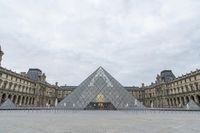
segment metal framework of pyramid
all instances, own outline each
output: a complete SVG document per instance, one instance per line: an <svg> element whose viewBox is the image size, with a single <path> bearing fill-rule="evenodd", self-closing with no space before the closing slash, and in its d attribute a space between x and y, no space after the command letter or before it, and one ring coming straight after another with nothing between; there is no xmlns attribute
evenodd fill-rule
<svg viewBox="0 0 200 133"><path fill-rule="evenodd" d="M126 109L143 108L144 106L138 101L116 80L106 71L101 67L100 67L93 73L84 81L68 96L57 105L57 108L76 109L84 110L91 102L94 102L98 100L104 102L110 102L117 110Z"/></svg>

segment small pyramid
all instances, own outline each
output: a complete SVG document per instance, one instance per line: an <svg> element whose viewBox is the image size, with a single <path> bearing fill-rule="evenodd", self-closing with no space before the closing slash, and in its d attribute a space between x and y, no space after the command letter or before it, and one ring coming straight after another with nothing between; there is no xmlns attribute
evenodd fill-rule
<svg viewBox="0 0 200 133"><path fill-rule="evenodd" d="M3 108L15 108L17 106L9 99L7 99L0 107Z"/></svg>
<svg viewBox="0 0 200 133"><path fill-rule="evenodd" d="M189 110L200 110L200 106L192 100L191 100L185 105L187 106L183 107Z"/></svg>
<svg viewBox="0 0 200 133"><path fill-rule="evenodd" d="M101 67L100 67L93 73L84 81L68 96L57 105L57 108L78 109L86 109L91 103L100 102L111 103L114 107L114 108L118 110L125 109L144 108L144 106L123 87L119 82L115 79L105 70Z"/></svg>

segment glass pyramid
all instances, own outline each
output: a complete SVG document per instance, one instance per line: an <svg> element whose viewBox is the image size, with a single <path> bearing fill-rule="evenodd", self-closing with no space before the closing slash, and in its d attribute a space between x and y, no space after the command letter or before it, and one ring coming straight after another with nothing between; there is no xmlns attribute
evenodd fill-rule
<svg viewBox="0 0 200 133"><path fill-rule="evenodd" d="M199 110L200 108L200 107L197 103L192 100L190 100L186 105L184 108L190 110Z"/></svg>
<svg viewBox="0 0 200 133"><path fill-rule="evenodd" d="M97 107L98 103L102 103L100 105L104 106L104 103L107 103L106 105L110 105L108 103L110 103L112 108L113 107L118 110L125 109L129 109L140 108L144 107L141 103L134 98L120 83L116 80L106 71L101 67L100 67L93 73L84 81L68 96L57 105L58 108L74 109L78 109L82 110L87 108L93 102L95 107L96 105Z"/></svg>
<svg viewBox="0 0 200 133"><path fill-rule="evenodd" d="M17 106L8 98L0 107L1 108L15 108Z"/></svg>

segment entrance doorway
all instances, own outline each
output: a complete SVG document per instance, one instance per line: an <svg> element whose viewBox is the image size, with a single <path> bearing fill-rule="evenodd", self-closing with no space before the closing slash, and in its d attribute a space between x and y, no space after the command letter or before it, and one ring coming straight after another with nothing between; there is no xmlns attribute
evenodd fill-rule
<svg viewBox="0 0 200 133"><path fill-rule="evenodd" d="M89 103L85 109L86 110L116 110L116 109L112 103L108 102L109 103L97 102L99 103L95 102L90 102L92 103Z"/></svg>
<svg viewBox="0 0 200 133"><path fill-rule="evenodd" d="M112 103L106 100L105 101L105 97L101 92L99 93L98 94L95 98L95 100L94 100L88 104L86 108L84 109L87 110L116 110L116 109Z"/></svg>

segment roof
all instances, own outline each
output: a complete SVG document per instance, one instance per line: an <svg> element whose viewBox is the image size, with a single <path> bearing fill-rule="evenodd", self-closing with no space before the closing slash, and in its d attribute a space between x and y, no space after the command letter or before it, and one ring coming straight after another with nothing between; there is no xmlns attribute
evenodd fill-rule
<svg viewBox="0 0 200 133"><path fill-rule="evenodd" d="M60 86L61 89L66 90L73 90L77 88L79 86Z"/></svg>
<svg viewBox="0 0 200 133"><path fill-rule="evenodd" d="M9 70L0 66L0 71L2 71L8 74L13 75L17 77L21 78L25 80L27 80L31 82L35 82L33 81L26 76L23 75L16 72L14 72L11 70Z"/></svg>
<svg viewBox="0 0 200 133"><path fill-rule="evenodd" d="M29 71L38 71L42 73L42 70L41 70L37 68L29 68L28 72Z"/></svg>
<svg viewBox="0 0 200 133"><path fill-rule="evenodd" d="M139 87L133 86L125 86L124 88L129 91L141 89Z"/></svg>

